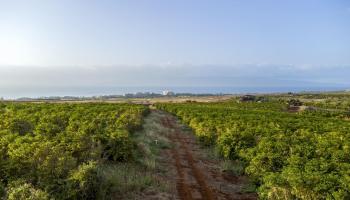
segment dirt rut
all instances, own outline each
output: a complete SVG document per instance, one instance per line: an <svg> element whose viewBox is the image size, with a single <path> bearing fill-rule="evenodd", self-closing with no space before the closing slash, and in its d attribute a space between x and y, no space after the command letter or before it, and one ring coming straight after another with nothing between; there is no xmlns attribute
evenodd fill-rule
<svg viewBox="0 0 350 200"><path fill-rule="evenodd" d="M163 112L162 125L165 127L173 131L168 135L174 146L170 153L173 158L173 165L175 166L177 174L176 182L178 197L183 200L197 200L201 199L206 200L226 200L230 199L245 200L250 200L257 199L256 194L243 192L243 188L247 185L248 177L240 176L235 176L222 172L219 167L219 161L209 159L197 143L193 135L184 132L181 126L178 122L176 118L169 114Z"/></svg>

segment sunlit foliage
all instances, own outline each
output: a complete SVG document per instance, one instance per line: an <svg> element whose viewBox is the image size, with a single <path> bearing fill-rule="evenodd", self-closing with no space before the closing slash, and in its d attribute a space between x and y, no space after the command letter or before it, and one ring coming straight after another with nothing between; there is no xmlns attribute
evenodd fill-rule
<svg viewBox="0 0 350 200"><path fill-rule="evenodd" d="M176 115L193 129L195 133L204 144L216 146L223 157L234 160L238 159L245 164L245 173L251 177L258 187L258 192L261 199L303 199L307 200L318 199L350 199L350 123L344 119L340 117L339 112L335 114L328 110L308 111L293 113L287 113L287 101L255 102L239 102L233 101L225 103L193 103L171 104L157 104L158 108L168 111Z"/></svg>
<svg viewBox="0 0 350 200"><path fill-rule="evenodd" d="M141 127L143 116L149 111L146 107L138 105L120 104L85 103L70 104L28 103L6 103L0 105L0 198L17 199L96 199L98 194L106 196L106 190L100 191L99 183L109 184L105 176L100 175L105 163L115 163L128 161L133 159L134 143L130 136L132 132Z"/></svg>

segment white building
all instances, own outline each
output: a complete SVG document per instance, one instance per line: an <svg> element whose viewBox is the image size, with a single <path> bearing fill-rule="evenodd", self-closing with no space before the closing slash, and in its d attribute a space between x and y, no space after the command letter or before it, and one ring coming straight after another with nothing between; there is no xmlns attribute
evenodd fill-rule
<svg viewBox="0 0 350 200"><path fill-rule="evenodd" d="M161 93L165 96L173 96L176 94L174 92L167 90L166 90Z"/></svg>

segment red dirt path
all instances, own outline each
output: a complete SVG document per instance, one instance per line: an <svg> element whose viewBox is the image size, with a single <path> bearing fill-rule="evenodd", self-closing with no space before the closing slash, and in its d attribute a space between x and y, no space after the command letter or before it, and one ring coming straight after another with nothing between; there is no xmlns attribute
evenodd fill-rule
<svg viewBox="0 0 350 200"><path fill-rule="evenodd" d="M219 161L208 159L198 145L194 136L183 131L181 126L178 122L176 118L167 113L163 113L162 125L167 128L173 130L172 134L168 134L170 139L174 145L174 148L170 152L173 159L173 165L175 166L177 174L176 182L178 197L183 200L196 200L200 199L207 200L229 200L233 199L242 200L253 200L257 199L257 195L254 193L246 193L242 192L243 187L246 186L248 179L244 176L235 176L222 172L219 168Z"/></svg>

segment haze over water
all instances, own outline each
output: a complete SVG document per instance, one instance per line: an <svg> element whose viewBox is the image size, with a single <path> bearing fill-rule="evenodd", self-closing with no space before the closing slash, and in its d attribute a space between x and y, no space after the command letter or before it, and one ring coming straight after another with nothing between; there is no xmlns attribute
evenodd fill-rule
<svg viewBox="0 0 350 200"><path fill-rule="evenodd" d="M48 96L87 96L130 93L135 92L160 92L167 89L177 92L206 93L276 92L320 90L336 90L350 88L350 0L301 0L233 1L187 0L165 1L160 0L138 1L95 1L71 0L51 1L38 0L14 1L0 1L0 97L10 98Z"/></svg>
<svg viewBox="0 0 350 200"><path fill-rule="evenodd" d="M1 90L2 97L6 99L14 99L24 97L34 98L41 97L59 96L61 97L65 96L86 97L106 95L123 95L128 93L147 92L151 92L161 94L165 90L169 90L178 93L208 94L237 94L256 93L260 93L301 92L308 91L312 92L323 91L335 91L346 90L349 88L343 87L299 87L295 88L289 87L272 87L268 88L250 87L243 88L239 87L94 87L77 87L73 88L69 87L67 88L28 88L24 90L20 88L9 91Z"/></svg>

